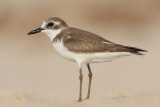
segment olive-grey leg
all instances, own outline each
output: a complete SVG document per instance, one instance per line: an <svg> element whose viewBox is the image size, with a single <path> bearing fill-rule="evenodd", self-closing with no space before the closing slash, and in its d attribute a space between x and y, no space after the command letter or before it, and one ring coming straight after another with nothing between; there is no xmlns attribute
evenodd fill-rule
<svg viewBox="0 0 160 107"><path fill-rule="evenodd" d="M88 90L87 98L85 99L89 99L90 95L91 84L92 78L92 74L89 63L87 63L87 67L89 72L88 77L89 75L89 79Z"/></svg>

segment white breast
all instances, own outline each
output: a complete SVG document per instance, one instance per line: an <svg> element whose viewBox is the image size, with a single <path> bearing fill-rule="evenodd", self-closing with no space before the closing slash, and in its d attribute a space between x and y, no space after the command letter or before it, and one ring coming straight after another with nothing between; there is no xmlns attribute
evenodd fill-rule
<svg viewBox="0 0 160 107"><path fill-rule="evenodd" d="M55 49L59 54L65 58L70 60L75 61L75 59L73 55L75 53L70 52L64 45L63 40L60 40L56 42L52 42L54 43L52 44Z"/></svg>

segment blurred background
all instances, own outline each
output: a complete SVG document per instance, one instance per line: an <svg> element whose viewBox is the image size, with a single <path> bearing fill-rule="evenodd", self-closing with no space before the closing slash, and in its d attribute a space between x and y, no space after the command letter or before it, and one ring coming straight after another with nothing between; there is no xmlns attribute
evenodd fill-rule
<svg viewBox="0 0 160 107"><path fill-rule="evenodd" d="M149 51L144 57L133 56L122 58L109 63L90 64L93 72L93 81L91 95L95 95L102 92L108 92L143 91L160 89L160 47L160 1L158 0L78 0L80 1L72 0L4 0L0 0L0 92L11 91L22 91L39 93L54 97L70 97L77 98L79 91L79 74L77 64L66 60L56 53L56 52L53 48L49 39L45 34L40 34L28 36L27 33L32 30L41 26L42 22L45 18L57 16L65 20L69 26L75 27L93 32L109 40L120 44L132 46L144 49ZM88 83L88 72L84 64L83 69L84 78L83 85L83 96L85 97L87 93Z"/></svg>

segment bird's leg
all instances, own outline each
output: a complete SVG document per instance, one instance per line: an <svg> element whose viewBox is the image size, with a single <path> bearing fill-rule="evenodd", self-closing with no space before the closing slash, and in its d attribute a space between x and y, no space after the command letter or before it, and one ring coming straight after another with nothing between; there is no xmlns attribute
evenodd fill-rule
<svg viewBox="0 0 160 107"><path fill-rule="evenodd" d="M91 84L92 78L92 74L89 63L87 63L87 67L89 72L88 77L89 75L89 79L88 90L87 98L85 99L89 99L90 95Z"/></svg>
<svg viewBox="0 0 160 107"><path fill-rule="evenodd" d="M82 84L83 76L81 66L79 70L80 74L79 78L80 80L80 87L79 98L78 102L82 101Z"/></svg>

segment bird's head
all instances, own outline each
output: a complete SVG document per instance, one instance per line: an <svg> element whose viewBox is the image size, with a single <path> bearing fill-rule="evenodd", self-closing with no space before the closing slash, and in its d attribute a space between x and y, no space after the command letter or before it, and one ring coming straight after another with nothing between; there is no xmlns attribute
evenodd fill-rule
<svg viewBox="0 0 160 107"><path fill-rule="evenodd" d="M46 19L45 19L42 24L42 26L36 29L29 32L28 35L34 34L42 32L46 33L49 37L53 38L55 35L56 33L56 35L61 32L64 28L68 27L68 25L61 19L57 17L51 17Z"/></svg>

